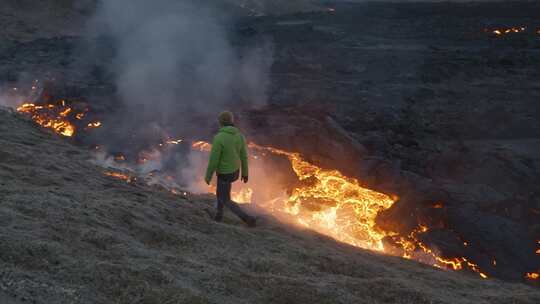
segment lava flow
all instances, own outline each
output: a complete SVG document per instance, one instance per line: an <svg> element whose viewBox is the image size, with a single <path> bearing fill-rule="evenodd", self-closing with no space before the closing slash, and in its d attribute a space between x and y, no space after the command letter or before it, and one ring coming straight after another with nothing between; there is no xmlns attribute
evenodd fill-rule
<svg viewBox="0 0 540 304"><path fill-rule="evenodd" d="M38 105L31 103L26 103L17 108L17 111L21 113L29 114L36 123L45 128L51 129L58 134L68 137L74 136L76 127L66 119L72 110L71 108L60 105L51 104L43 105Z"/></svg>
<svg viewBox="0 0 540 304"><path fill-rule="evenodd" d="M397 198L362 187L358 180L344 176L338 170L327 170L319 167L307 161L298 153L294 153L270 147L266 147L250 143L249 147L253 154L253 158L257 160L261 159L258 154L264 156L268 154L283 156L288 159L299 182L286 197L273 199L269 202L257 204L267 211L276 214L285 214L297 224L311 229L345 243L370 250L380 251L390 254L395 254L394 250L386 250L383 243L384 237L391 237L400 248L402 257L415 260L443 269L461 270L468 269L476 273L482 278L488 277L477 265L465 257L446 258L437 253L419 239L419 235L429 231L428 226L421 226L405 237L395 232L383 231L377 228L375 220L380 211L390 208L395 202ZM204 142L197 142L192 145L194 150L208 152L211 148L211 144ZM248 188L250 195L258 190Z"/></svg>
<svg viewBox="0 0 540 304"><path fill-rule="evenodd" d="M264 147L251 143L248 147L253 150L264 151L287 157L291 163L292 167L300 182L305 182L294 188L286 201L283 211L293 216L299 224L330 236L339 241L363 248L380 251L384 250L382 240L387 234L375 227L375 218L379 212L392 206L396 199L384 194L362 187L356 179L346 177L336 170L326 170L312 164L303 159L299 153L292 153L270 147Z"/></svg>
<svg viewBox="0 0 540 304"><path fill-rule="evenodd" d="M402 247L403 252L402 256L408 259L412 259L423 262L427 264L431 264L435 267L440 268L449 268L457 271L466 268L470 269L470 270L479 274L481 278L488 278L487 274L483 273L480 269L478 265L470 261L466 257L448 258L444 258L430 248L419 239L419 235L420 235L429 231L429 227L421 225L414 230L407 236L393 235L392 237L396 243ZM467 246L466 241L463 245Z"/></svg>
<svg viewBox="0 0 540 304"><path fill-rule="evenodd" d="M53 130L56 133L66 137L70 137L74 136L77 129L74 121L81 120L84 118L88 109L78 113L70 106L63 99L55 103L41 104L25 103L18 107L16 111L30 116L34 122L45 128ZM87 127L92 129L101 127L101 122L98 121L94 121L87 124Z"/></svg>

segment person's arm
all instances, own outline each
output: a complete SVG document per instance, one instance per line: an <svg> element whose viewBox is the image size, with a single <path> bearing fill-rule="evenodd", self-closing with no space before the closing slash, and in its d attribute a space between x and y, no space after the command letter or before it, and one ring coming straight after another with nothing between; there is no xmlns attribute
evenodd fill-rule
<svg viewBox="0 0 540 304"><path fill-rule="evenodd" d="M217 169L221 156L222 151L222 147L216 135L213 141L209 159L208 166L206 172L205 180L207 184L211 184L210 183L214 174Z"/></svg>
<svg viewBox="0 0 540 304"><path fill-rule="evenodd" d="M241 170L242 174L241 175L246 183L249 175L248 160L248 153L245 139L242 135L242 145L240 150Z"/></svg>

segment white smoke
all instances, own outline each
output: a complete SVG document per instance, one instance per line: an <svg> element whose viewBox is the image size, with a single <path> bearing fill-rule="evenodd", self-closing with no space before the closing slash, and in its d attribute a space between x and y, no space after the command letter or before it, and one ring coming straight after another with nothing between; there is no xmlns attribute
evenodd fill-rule
<svg viewBox="0 0 540 304"><path fill-rule="evenodd" d="M204 180L206 166L208 161L208 155L204 153L190 153L188 156L187 166L180 168L179 173L183 181L187 181L187 186L186 190L193 193L204 193L209 192L209 188L206 184Z"/></svg>
<svg viewBox="0 0 540 304"><path fill-rule="evenodd" d="M99 33L112 37L117 49L112 69L116 77L118 96L124 104L137 110L146 112L147 118L158 120L165 124L192 113L213 114L235 102L247 103L253 107L266 104L266 89L268 85L268 73L272 60L272 49L267 43L248 49L240 50L232 46L228 38L230 34L227 29L230 19L208 6L185 0L111 0L102 2L98 8L92 28Z"/></svg>
<svg viewBox="0 0 540 304"><path fill-rule="evenodd" d="M114 131L119 134L106 139L108 148L114 150L129 147L131 142L149 143L163 132L174 137L196 137L209 130L194 134L189 130L204 129L216 121L216 114L225 109L237 112L266 105L270 79L269 73L273 60L273 49L268 40L252 37L236 46L231 43L231 36L238 35L234 30L234 20L223 11L211 5L212 1L174 0L108 0L100 2L89 29L93 35L108 37L115 52L110 69L114 76L117 97L126 108L115 114L120 122ZM154 171L175 171L190 192L208 192L208 187L203 180L208 155L193 153L185 157L183 162L177 162L178 168L172 168L163 161L164 155L153 155L142 165L123 167L117 169L129 169L145 176ZM103 166L115 168L114 160L105 156L95 162ZM158 132L151 132L150 126Z"/></svg>

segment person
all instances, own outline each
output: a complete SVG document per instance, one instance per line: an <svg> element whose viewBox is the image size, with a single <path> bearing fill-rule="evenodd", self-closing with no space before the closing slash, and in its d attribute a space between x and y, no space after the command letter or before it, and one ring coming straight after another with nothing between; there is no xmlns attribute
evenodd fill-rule
<svg viewBox="0 0 540 304"><path fill-rule="evenodd" d="M234 117L232 113L228 111L224 111L218 115L218 119L220 127L219 132L214 136L205 178L205 182L209 185L215 172L217 175L217 189L216 193L217 199L217 211L214 219L218 222L222 221L223 217L223 210L225 206L246 223L250 227L256 226L256 218L243 211L236 203L231 200L231 191L232 183L239 179L241 168L241 180L246 184L249 178L248 163L248 155L245 138L234 124Z"/></svg>

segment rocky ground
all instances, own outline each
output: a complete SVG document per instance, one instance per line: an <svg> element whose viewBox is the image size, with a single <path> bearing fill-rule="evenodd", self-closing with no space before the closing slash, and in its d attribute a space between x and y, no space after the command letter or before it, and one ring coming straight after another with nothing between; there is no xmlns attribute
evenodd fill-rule
<svg viewBox="0 0 540 304"><path fill-rule="evenodd" d="M272 40L274 55L268 106L240 114L251 140L299 152L322 167L337 168L373 189L400 196L400 200L377 221L385 229L407 234L420 223L434 227L423 241L447 253L472 258L490 275L511 281L523 281L525 272L540 270L536 241L540 239L540 205L538 185L540 181L540 113L539 60L540 40L539 5L533 2L443 3L323 3L336 11L312 11L311 5L302 7L302 12L278 16L252 17L273 12L270 5L251 0L248 8L228 7L244 17L230 28L234 43L239 46L261 40ZM2 112L2 193L0 259L2 266L0 300L12 301L104 303L116 302L175 303L270 302L274 303L351 302L443 303L468 302L537 303L538 293L520 285L508 285L497 281L481 282L468 277L434 270L405 261L358 251L304 231L291 232L271 220L261 229L247 231L231 217L223 226L209 222L204 211L211 203L202 197L184 200L142 185L130 185L104 177L99 169L89 164L85 150L50 137L10 114ZM1 8L0 87L5 88L47 79L50 93L56 97L87 101L100 115L116 110L113 76L106 72L114 51L105 37L86 37L83 20L92 14L93 1L45 2L37 14L30 1L4 1ZM492 30L526 26L527 31L498 36ZM445 208L433 210L434 202L442 202ZM253 14L252 7L271 9ZM86 53L99 54L89 61Z"/></svg>
<svg viewBox="0 0 540 304"><path fill-rule="evenodd" d="M379 224L388 230L408 232L421 223L435 228L428 242L447 252L464 251L492 274L518 281L525 270L540 266L535 244L540 237L540 207L538 197L540 144L538 66L540 41L537 4L530 2L463 4L448 3L411 5L404 3L334 4L335 13L312 13L261 19L250 24L258 33L271 35L276 42L276 61L273 67L272 110L253 114L254 136L261 142L280 146L312 156L312 160L359 178L372 188L399 195L401 200L380 218ZM497 36L492 30L526 26L526 31L512 35ZM444 211L430 208L437 200L445 203ZM460 249L459 239L468 240L471 246ZM494 267L493 260L505 262ZM347 134L349 139L338 139Z"/></svg>

